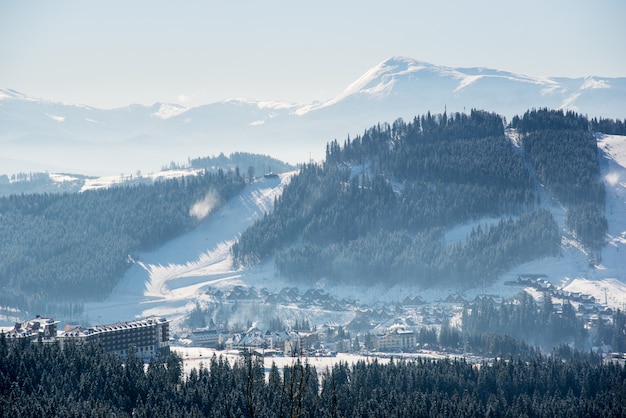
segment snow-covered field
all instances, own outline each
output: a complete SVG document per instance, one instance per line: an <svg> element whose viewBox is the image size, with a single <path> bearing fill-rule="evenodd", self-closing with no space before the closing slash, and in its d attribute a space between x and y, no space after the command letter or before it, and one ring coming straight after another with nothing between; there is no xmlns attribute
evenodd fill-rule
<svg viewBox="0 0 626 418"><path fill-rule="evenodd" d="M388 364L392 355L395 360L404 359L409 361L418 357L425 358L439 359L446 358L453 358L456 356L444 353L423 350L416 353L398 353L374 355L367 355L344 353L337 353L336 356L308 356L297 358L286 356L263 357L265 371L267 376L273 364L275 364L281 372L285 366L294 366L299 359L302 363L307 363L314 367L321 379L323 371L331 370L333 366L340 363L351 365L361 361L367 363L375 361L382 364ZM231 365L242 359L238 351L222 351L209 348L177 346L172 346L171 349L182 357L183 361L183 368L185 373L189 374L192 369L209 368L212 357L221 358L227 360ZM478 363L485 359L479 358L472 358L469 360Z"/></svg>
<svg viewBox="0 0 626 418"><path fill-rule="evenodd" d="M293 173L286 173L277 178L261 178L248 185L241 195L208 215L198 228L168 243L154 252L142 254L106 301L85 305L85 319L92 323L108 323L156 314L168 317L175 324L192 310L197 302L209 301L211 296L206 293L206 288L229 288L236 285L251 286L276 291L291 285L276 278L272 261L247 269L233 269L230 248L242 231L265 213L271 211L275 197L279 196ZM520 291L519 287L505 285L505 281L514 281L521 274L544 274L550 282L569 291L588 294L614 308L625 308L626 301L626 137L605 135L598 138L598 144L602 154L602 169L607 192L606 214L609 224L608 243L602 252L602 260L598 266L590 266L587 256L566 232L560 255L530 262L513 268L494 283L470 290L440 288L424 290L405 286L386 287L382 285L371 288L333 286L322 280L317 285L338 298L346 297L363 303L390 302L402 301L407 295L418 296L428 302L441 301L451 294L461 294L467 301L482 293L509 297ZM491 218L480 222L461 226L445 235L448 242L460 240L478 223L484 226L497 221ZM327 311L307 312L307 319L314 321L350 321L350 313L342 313L343 317L330 318ZM552 209L559 223L564 224L563 210L555 205ZM280 307L287 311L291 307Z"/></svg>
<svg viewBox="0 0 626 418"><path fill-rule="evenodd" d="M218 358L221 357L233 364L242 359L237 351L220 351L209 348L195 347L173 346L172 350L181 356L183 360L184 373L188 374L193 368L198 369L201 367L208 368L210 364L211 359L214 355ZM319 374L323 371L332 368L335 364L342 363L353 364L359 361L369 362L373 361L374 357L353 354L339 353L333 357L328 356L324 357L302 357L300 361L314 366ZM274 363L280 371L286 366L293 366L299 359L287 356L277 356L273 357L264 357L264 367L267 374ZM384 364L389 363L389 358L383 357L376 357L377 361Z"/></svg>

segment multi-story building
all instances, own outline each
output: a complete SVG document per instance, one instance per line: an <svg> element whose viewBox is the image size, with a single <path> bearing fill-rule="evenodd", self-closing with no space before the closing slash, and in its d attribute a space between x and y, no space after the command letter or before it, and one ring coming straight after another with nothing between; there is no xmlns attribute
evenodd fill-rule
<svg viewBox="0 0 626 418"><path fill-rule="evenodd" d="M32 341L36 341L40 339L47 342L56 340L57 334L57 326L59 322L52 319L36 316L36 318L22 323L17 323L11 328L7 328L2 330L7 340L28 339Z"/></svg>
<svg viewBox="0 0 626 418"><path fill-rule="evenodd" d="M394 325L383 335L378 337L375 341L375 347L378 351L385 352L408 352L415 351L416 347L416 336L413 330L405 326Z"/></svg>
<svg viewBox="0 0 626 418"><path fill-rule="evenodd" d="M62 333L61 338L65 341L76 341L95 342L101 344L105 351L115 353L125 358L129 349L133 346L138 357L145 358L155 357L158 353L169 354L169 321L164 318L152 316L143 319L106 325L102 325L86 328L75 328Z"/></svg>

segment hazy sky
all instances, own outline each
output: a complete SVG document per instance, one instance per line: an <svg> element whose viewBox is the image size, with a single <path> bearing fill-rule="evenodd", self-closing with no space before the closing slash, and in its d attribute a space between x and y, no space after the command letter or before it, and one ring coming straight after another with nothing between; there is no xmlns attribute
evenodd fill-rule
<svg viewBox="0 0 626 418"><path fill-rule="evenodd" d="M539 76L626 76L626 0L566 0L378 1L166 1L27 1L0 0L0 87L15 89L28 95L58 101L108 108L137 103L171 102L192 106L233 98L267 99L305 103L334 97L370 68L391 56L400 55L451 67L486 67Z"/></svg>

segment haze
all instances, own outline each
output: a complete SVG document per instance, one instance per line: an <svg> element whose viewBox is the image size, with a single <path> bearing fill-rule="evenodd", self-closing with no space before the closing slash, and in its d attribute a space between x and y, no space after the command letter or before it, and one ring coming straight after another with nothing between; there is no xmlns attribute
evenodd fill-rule
<svg viewBox="0 0 626 418"><path fill-rule="evenodd" d="M623 52L623 41L626 37L626 4L622 1L491 1L400 2L344 1L293 2L287 1L255 2L207 2L193 1L181 3L142 0L130 2L29 1L0 3L0 86L17 90L34 97L104 108L113 108L135 103L169 102L192 106L238 97L306 103L335 96L370 67L393 55L402 55L452 67L486 67L541 76L579 77L589 75L613 77L626 75L626 56Z"/></svg>

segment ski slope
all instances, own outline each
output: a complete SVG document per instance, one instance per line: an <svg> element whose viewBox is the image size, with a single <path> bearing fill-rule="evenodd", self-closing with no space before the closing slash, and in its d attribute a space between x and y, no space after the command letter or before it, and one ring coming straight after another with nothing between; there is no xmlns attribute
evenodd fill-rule
<svg viewBox="0 0 626 418"><path fill-rule="evenodd" d="M285 173L276 178L261 178L248 185L241 194L207 216L198 228L168 243L154 252L141 254L113 292L105 301L87 304L85 308L85 320L91 323L107 323L155 314L168 317L175 324L186 316L195 306L212 300L206 291L207 287L227 289L237 285L265 288L273 292L292 285L276 277L272 261L246 269L234 268L230 250L240 233L265 213L272 210L274 199L279 196L293 173ZM497 295L508 298L520 291L519 287L505 285L506 281L515 281L520 274L545 274L550 282L569 291L588 294L611 307L623 309L626 305L626 188L626 137L605 135L598 137L603 177L607 192L606 214L609 225L607 244L603 250L601 262L595 266L589 265L588 256L565 229L564 209L554 203L547 203L564 231L561 254L520 265L503 274L497 281L473 289L441 288L422 289L401 284L390 288L381 285L366 288L355 286L336 286L326 280L321 280L314 285L339 298L348 298L364 304L393 303L403 300L407 295L420 296L425 302L438 303L451 294L460 294L468 301L481 294ZM276 306L276 313L308 320L312 323L348 323L355 315L350 312L310 311L305 312L290 306ZM495 223L497 219L489 218L455 228L446 235L446 242L461 241L474 226Z"/></svg>
<svg viewBox="0 0 626 418"><path fill-rule="evenodd" d="M256 267L251 272L234 268L230 248L243 230L272 209L274 201L281 193L294 172L280 174L278 178L258 178L246 187L242 193L208 215L196 229L173 240L153 252L142 253L110 295L104 301L86 304L84 311L86 321L93 323L108 323L156 314L175 320L180 319L186 315L204 295L203 288L210 286L216 287L227 284L231 286L243 282L242 276L253 278L262 272L262 268Z"/></svg>

